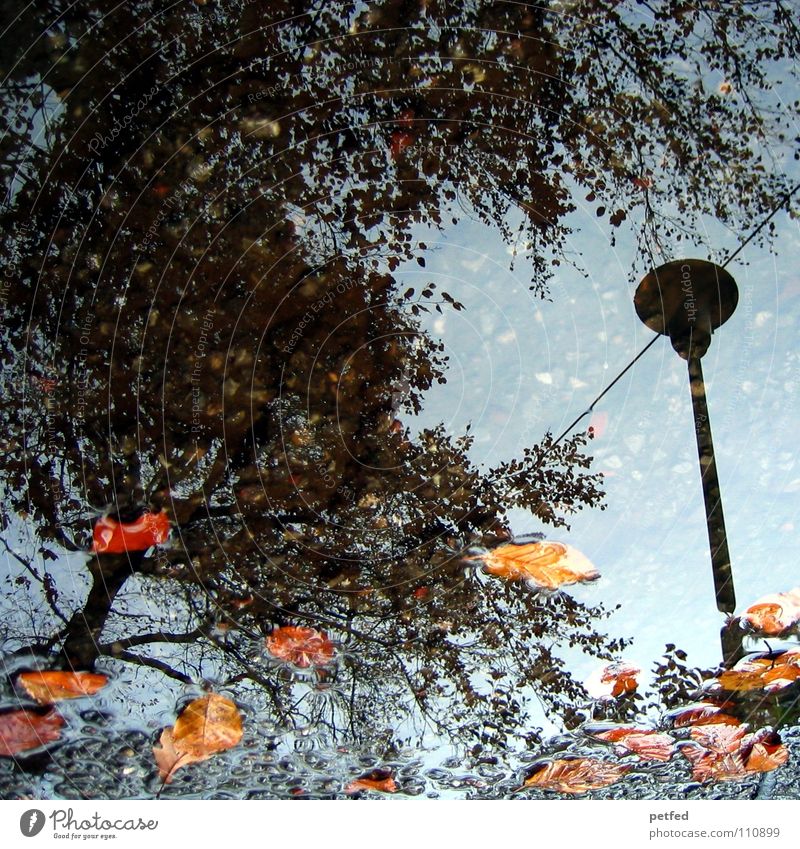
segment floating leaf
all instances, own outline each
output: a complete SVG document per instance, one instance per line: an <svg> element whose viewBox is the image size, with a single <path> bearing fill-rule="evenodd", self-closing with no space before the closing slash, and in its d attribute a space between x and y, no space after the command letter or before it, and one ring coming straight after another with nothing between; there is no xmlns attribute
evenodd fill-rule
<svg viewBox="0 0 800 849"><path fill-rule="evenodd" d="M734 716L725 713L723 707L712 703L702 702L680 708L668 714L672 721L675 728L680 728L690 726L699 726L711 724L740 725L740 720Z"/></svg>
<svg viewBox="0 0 800 849"><path fill-rule="evenodd" d="M675 740L668 734L651 729L643 729L632 727L618 727L592 734L597 739L616 744L646 760L668 761L673 756Z"/></svg>
<svg viewBox="0 0 800 849"><path fill-rule="evenodd" d="M599 573L587 558L573 547L562 543L542 541L528 544L506 544L470 559L483 560L487 573L510 580L526 580L543 589L555 589L561 586L581 582L591 581L599 577Z"/></svg>
<svg viewBox="0 0 800 849"><path fill-rule="evenodd" d="M294 626L286 626L275 629L265 642L268 650L274 657L288 662L299 668L306 668L326 665L332 661L335 655L335 649L332 641L328 639L327 634L308 627Z"/></svg>
<svg viewBox="0 0 800 849"><path fill-rule="evenodd" d="M603 436L607 428L608 422L608 413L605 411L594 412L591 418L587 429L589 434L594 438L599 438Z"/></svg>
<svg viewBox="0 0 800 849"><path fill-rule="evenodd" d="M24 672L17 676L16 682L22 686L29 696L41 704L49 704L60 700L78 698L94 694L106 685L108 679L106 675L84 672L52 671Z"/></svg>
<svg viewBox="0 0 800 849"><path fill-rule="evenodd" d="M397 785L392 775L391 771L383 769L377 769L349 783L345 789L346 793L350 794L365 790L387 793L396 793L398 789Z"/></svg>
<svg viewBox="0 0 800 849"><path fill-rule="evenodd" d="M719 754L732 753L738 751L746 734L746 725L733 726L725 724L711 724L692 728L690 737L705 748Z"/></svg>
<svg viewBox="0 0 800 849"><path fill-rule="evenodd" d="M713 780L733 780L745 777L747 773L741 756L737 753L724 755L706 750L701 747L689 745L681 748L682 752L692 765L692 776L695 781L702 782Z"/></svg>
<svg viewBox="0 0 800 849"><path fill-rule="evenodd" d="M691 733L693 744L682 747L683 754L692 763L694 781L717 780L721 781L741 779L749 773L771 771L786 763L789 755L778 734L770 729L763 729L751 734L745 734L744 727L734 728L722 725L716 726L711 725L701 728L694 728Z"/></svg>
<svg viewBox="0 0 800 849"><path fill-rule="evenodd" d="M638 686L638 677L641 671L639 667L627 661L621 660L609 664L595 671L585 682L585 686L590 695L594 698L600 699L617 698L623 695L634 692Z"/></svg>
<svg viewBox="0 0 800 849"><path fill-rule="evenodd" d="M749 656L738 662L733 669L726 671L719 676L719 684L727 691L740 692L763 688L766 692L775 692L785 688L800 678L800 649L791 649L783 652Z"/></svg>
<svg viewBox="0 0 800 849"><path fill-rule="evenodd" d="M800 620L800 587L785 593L777 593L765 596L750 606L741 618L754 630L762 634L772 636L778 636L792 629Z"/></svg>
<svg viewBox="0 0 800 849"><path fill-rule="evenodd" d="M18 710L0 714L0 756L11 757L18 753L37 748L60 738L60 730L64 724L64 719L54 709L42 714L32 710Z"/></svg>
<svg viewBox="0 0 800 849"><path fill-rule="evenodd" d="M134 522L121 523L108 516L100 518L94 526L92 550L99 554L115 554L130 551L141 551L165 542L169 536L170 522L165 512L146 513Z"/></svg>
<svg viewBox="0 0 800 849"><path fill-rule="evenodd" d="M604 761L588 758L560 759L543 764L525 780L523 787L532 787L537 789L554 791L562 793L578 794L605 787L617 781L631 768L627 765L615 764Z"/></svg>
<svg viewBox="0 0 800 849"><path fill-rule="evenodd" d="M243 736L241 717L234 702L217 694L210 694L190 703L179 716L174 726L163 730L160 739L161 748L154 747L153 751L161 777L165 783L170 783L176 770L191 763L206 760L212 755L236 746Z"/></svg>
<svg viewBox="0 0 800 849"><path fill-rule="evenodd" d="M789 761L789 752L783 744L779 735L770 729L762 729L752 735L750 743L751 748L746 759L746 769L751 772L764 772L773 770Z"/></svg>

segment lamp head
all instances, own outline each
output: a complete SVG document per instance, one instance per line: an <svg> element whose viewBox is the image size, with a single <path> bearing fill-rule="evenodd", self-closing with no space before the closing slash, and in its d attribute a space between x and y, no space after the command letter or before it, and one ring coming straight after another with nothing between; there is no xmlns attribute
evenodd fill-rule
<svg viewBox="0 0 800 849"><path fill-rule="evenodd" d="M656 268L643 278L635 293L634 304L638 316L645 325L656 332L669 336L674 349L684 359L703 357L709 347L713 331L730 318L738 304L738 289L732 276L721 267L705 260L685 259L670 262Z"/></svg>

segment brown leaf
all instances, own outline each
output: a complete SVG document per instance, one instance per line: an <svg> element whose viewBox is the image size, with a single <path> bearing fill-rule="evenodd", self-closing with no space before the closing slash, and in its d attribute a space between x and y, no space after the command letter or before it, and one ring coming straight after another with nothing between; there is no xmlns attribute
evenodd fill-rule
<svg viewBox="0 0 800 849"><path fill-rule="evenodd" d="M669 761L674 751L674 740L670 735L650 729L640 729L633 727L619 727L592 735L598 739L617 744L645 760Z"/></svg>
<svg viewBox="0 0 800 849"><path fill-rule="evenodd" d="M510 544L502 545L473 559L482 560L488 573L510 580L526 580L543 589L555 589L561 586L594 580L599 577L599 573L587 558L571 546L556 542L543 541L524 545Z"/></svg>
<svg viewBox="0 0 800 849"><path fill-rule="evenodd" d="M11 757L18 753L39 747L60 738L60 730L64 724L64 720L54 709L42 714L29 710L17 710L0 714L0 756Z"/></svg>
<svg viewBox="0 0 800 849"><path fill-rule="evenodd" d="M350 794L365 790L388 793L395 793L399 790L390 770L377 769L349 783L345 789L346 793Z"/></svg>
<svg viewBox="0 0 800 849"><path fill-rule="evenodd" d="M579 759L559 759L545 764L525 780L523 787L533 787L539 789L574 794L583 793L612 784L618 780L631 768L627 765L615 764L604 761L587 758Z"/></svg>
<svg viewBox="0 0 800 849"><path fill-rule="evenodd" d="M16 680L17 684L21 685L28 695L40 704L49 704L59 700L78 698L94 694L106 685L108 679L105 675L86 672L48 671L39 672L25 672L18 675Z"/></svg>
<svg viewBox="0 0 800 849"><path fill-rule="evenodd" d="M237 745L243 736L241 717L234 702L217 694L210 694L190 703L179 716L173 728L163 729L160 740L161 748L154 747L153 751L161 777L165 783L170 783L176 769L191 763L205 760L215 753L229 749Z"/></svg>

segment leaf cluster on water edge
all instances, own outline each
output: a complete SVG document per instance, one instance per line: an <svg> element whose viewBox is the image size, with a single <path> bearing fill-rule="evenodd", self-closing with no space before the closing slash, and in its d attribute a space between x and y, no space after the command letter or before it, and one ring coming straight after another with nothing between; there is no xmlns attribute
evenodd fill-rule
<svg viewBox="0 0 800 849"><path fill-rule="evenodd" d="M0 714L0 756L11 757L24 753L60 739L61 729L66 721L53 707L44 712L27 709L6 711ZM48 670L23 672L16 676L16 683L28 696L41 705L49 706L60 700L81 698L94 694L106 685L108 679L106 675L84 672Z"/></svg>

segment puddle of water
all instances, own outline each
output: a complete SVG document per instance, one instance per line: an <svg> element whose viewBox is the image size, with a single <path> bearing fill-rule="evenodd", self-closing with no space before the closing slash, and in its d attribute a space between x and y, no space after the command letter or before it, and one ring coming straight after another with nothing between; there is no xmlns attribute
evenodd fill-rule
<svg viewBox="0 0 800 849"><path fill-rule="evenodd" d="M609 73L619 44L668 38L628 11L615 15L581 7L571 17L509 5L453 11L424 3L406 19L392 5L326 6L305 16L267 26L254 9L207 5L136 28L115 17L82 42L80 20L19 19L17 44L41 36L41 47L22 62L3 102L22 116L3 152L9 194L3 239L4 545L0 778L6 796L87 797L329 798L375 794L451 798L590 792L604 798L734 797L753 793L765 771L777 770L769 793L793 795L782 761L796 750L794 654L757 659L723 693L718 676L746 653L796 645L793 622L766 643L717 611L685 363L662 338L576 426L563 433L652 338L633 310L634 289L646 270L676 256L729 257L797 174L777 131L756 153L770 154L771 170L732 167L755 147L742 133L748 106L731 82L687 72L680 38L659 68L636 66L630 78ZM703 359L739 614L759 597L796 587L795 350L797 229L782 212L773 221L774 256L754 241L730 267L739 284L739 306ZM242 718L243 736L161 781L151 747L211 692L230 698ZM718 764L714 740L667 713L701 698L740 722L736 769ZM70 669L109 676L104 688L75 700L31 694L21 672ZM597 720L670 734L666 760L655 760L589 732ZM52 720L51 700L64 721L41 747L19 729ZM563 577L578 557L548 543L566 543L597 567L599 579ZM653 72L661 75L661 100L641 88ZM34 81L47 83L43 102L24 98ZM118 32L131 32L130 49L114 49ZM758 37L773 45L776 35L766 21ZM778 63L765 69L771 82L787 69ZM760 92L764 105L786 91Z"/></svg>

